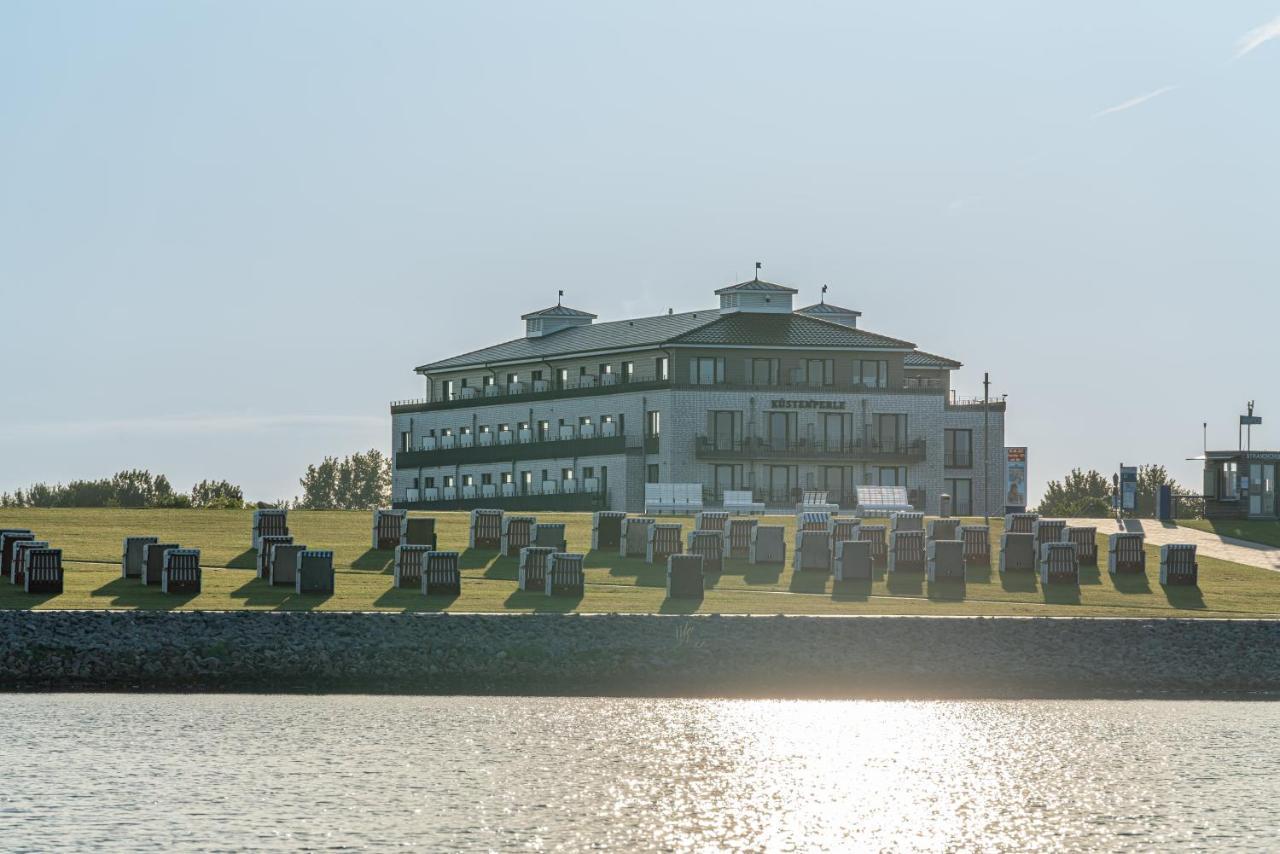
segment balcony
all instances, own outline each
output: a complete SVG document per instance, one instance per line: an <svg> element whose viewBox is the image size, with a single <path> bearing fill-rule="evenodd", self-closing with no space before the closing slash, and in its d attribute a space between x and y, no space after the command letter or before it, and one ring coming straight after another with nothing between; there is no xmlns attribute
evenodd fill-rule
<svg viewBox="0 0 1280 854"><path fill-rule="evenodd" d="M539 459L553 459L620 454L625 452L625 437L620 435L608 436L558 438L549 440L493 444L411 451L401 451L395 454L395 469L403 469L506 462Z"/></svg>
<svg viewBox="0 0 1280 854"><path fill-rule="evenodd" d="M638 375L606 374L602 377L587 375L565 381L537 380L507 384L497 384L481 387L464 387L452 399L435 401L420 400L396 401L391 404L391 415L474 407L492 404L571 398L670 388L670 382L655 375Z"/></svg>
<svg viewBox="0 0 1280 854"><path fill-rule="evenodd" d="M944 465L946 468L973 469L973 455L971 451L947 451L944 455Z"/></svg>
<svg viewBox="0 0 1280 854"><path fill-rule="evenodd" d="M828 443L822 440L767 440L750 437L729 441L699 435L695 441L695 458L703 460L724 460L728 461L755 460L829 460L890 463L907 463L923 461L926 457L926 444L924 439L916 439L903 442L882 444L873 440L865 443L861 441Z"/></svg>
<svg viewBox="0 0 1280 854"><path fill-rule="evenodd" d="M607 509L608 501L607 493L598 488L594 491L561 492L549 494L514 494L483 497L451 497L428 501L420 500L406 500L413 496L406 494L405 499L393 501L392 506L397 509L433 511L466 510L481 508L490 508L514 511L556 511L565 512Z"/></svg>

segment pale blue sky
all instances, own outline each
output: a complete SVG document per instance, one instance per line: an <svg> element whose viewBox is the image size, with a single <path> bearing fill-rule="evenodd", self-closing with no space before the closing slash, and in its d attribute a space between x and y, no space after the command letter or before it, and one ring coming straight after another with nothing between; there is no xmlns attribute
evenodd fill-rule
<svg viewBox="0 0 1280 854"><path fill-rule="evenodd" d="M389 442L388 401L421 394L412 366L520 334L519 313L547 305L563 287L569 303L609 318L712 306L714 288L749 275L753 260L812 302L825 282L832 301L864 311L864 326L962 360L961 393L978 393L983 369L1009 398L1008 441L1029 446L1033 492L1075 464L1112 471L1118 462L1161 462L1194 487L1204 419L1214 446L1235 446L1235 417L1251 396L1266 420L1253 445L1280 445L1276 326L1280 172L1280 3L1122 3L635 3L5 2L0 3L0 350L6 389L0 422L0 490L139 467L166 472L181 489L206 476L242 482L251 498L291 497L307 462Z"/></svg>

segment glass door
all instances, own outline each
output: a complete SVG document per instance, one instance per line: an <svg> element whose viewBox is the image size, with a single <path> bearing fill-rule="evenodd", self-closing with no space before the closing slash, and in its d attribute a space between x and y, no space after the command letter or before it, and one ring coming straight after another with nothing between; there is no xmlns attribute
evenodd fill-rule
<svg viewBox="0 0 1280 854"><path fill-rule="evenodd" d="M1276 516L1276 463L1251 463L1250 468L1249 501L1249 515L1254 516Z"/></svg>
<svg viewBox="0 0 1280 854"><path fill-rule="evenodd" d="M841 452L844 447L844 431L845 415L837 413L823 413L823 449L827 452Z"/></svg>
<svg viewBox="0 0 1280 854"><path fill-rule="evenodd" d="M790 501L791 496L790 477L790 466L768 466L769 496L771 501L777 503L784 503Z"/></svg>

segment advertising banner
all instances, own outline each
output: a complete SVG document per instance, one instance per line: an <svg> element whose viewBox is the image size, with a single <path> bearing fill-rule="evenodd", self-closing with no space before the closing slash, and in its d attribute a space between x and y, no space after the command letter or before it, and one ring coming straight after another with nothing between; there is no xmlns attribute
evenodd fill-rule
<svg viewBox="0 0 1280 854"><path fill-rule="evenodd" d="M1025 512L1027 504L1028 487L1027 460L1027 447L1006 447L1005 484L1005 497L1006 513L1016 513Z"/></svg>
<svg viewBox="0 0 1280 854"><path fill-rule="evenodd" d="M1136 511L1136 500L1138 481L1138 468L1134 466L1120 466L1120 498L1122 511L1131 512Z"/></svg>

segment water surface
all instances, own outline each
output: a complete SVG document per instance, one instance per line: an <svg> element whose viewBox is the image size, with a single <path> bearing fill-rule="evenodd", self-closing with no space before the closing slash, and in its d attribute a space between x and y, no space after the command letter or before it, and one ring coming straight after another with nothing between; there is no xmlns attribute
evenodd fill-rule
<svg viewBox="0 0 1280 854"><path fill-rule="evenodd" d="M919 702L118 695L0 695L0 849L17 850L392 848L510 850L555 848L835 850L1275 850L1280 844L1280 704L1217 702Z"/></svg>

